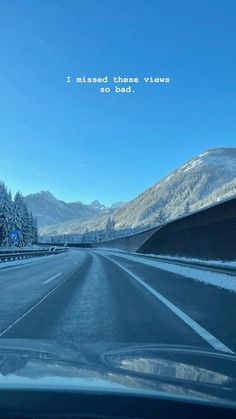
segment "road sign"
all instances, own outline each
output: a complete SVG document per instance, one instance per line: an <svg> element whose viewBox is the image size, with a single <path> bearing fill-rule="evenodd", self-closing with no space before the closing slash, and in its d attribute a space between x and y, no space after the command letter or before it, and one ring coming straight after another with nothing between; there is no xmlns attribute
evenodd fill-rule
<svg viewBox="0 0 236 419"><path fill-rule="evenodd" d="M19 230L15 229L11 230L9 230L9 236L8 234L9 239L9 243L12 244L17 244L19 239Z"/></svg>

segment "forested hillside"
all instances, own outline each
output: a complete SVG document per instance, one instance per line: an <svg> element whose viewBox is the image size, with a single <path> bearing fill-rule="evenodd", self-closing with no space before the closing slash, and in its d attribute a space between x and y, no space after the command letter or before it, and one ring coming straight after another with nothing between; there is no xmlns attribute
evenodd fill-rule
<svg viewBox="0 0 236 419"><path fill-rule="evenodd" d="M13 200L11 193L7 188L3 182L0 182L0 246L7 246L11 245L24 246L32 244L37 242L37 238L38 234L37 229L37 220L28 209L28 208L21 193L17 192ZM12 239L14 236L14 240Z"/></svg>
<svg viewBox="0 0 236 419"><path fill-rule="evenodd" d="M92 237L104 238L104 233L107 238L107 225L109 225L109 217L112 217L113 229L112 237L116 237L139 230L145 229L156 226L162 223L212 204L236 194L236 147L216 147L207 150L183 164L140 194L135 198L116 210L111 214L102 214L92 219L83 221L79 220L74 220L42 228L40 233L44 235L67 235L80 234L92 232Z"/></svg>

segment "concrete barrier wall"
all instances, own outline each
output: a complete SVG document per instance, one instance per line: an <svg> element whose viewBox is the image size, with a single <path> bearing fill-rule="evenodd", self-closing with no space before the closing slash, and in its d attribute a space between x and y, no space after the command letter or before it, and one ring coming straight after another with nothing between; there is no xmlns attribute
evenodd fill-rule
<svg viewBox="0 0 236 419"><path fill-rule="evenodd" d="M69 247L92 248L110 248L117 249L134 252L141 247L143 243L151 237L151 235L155 233L159 228L156 227L143 232L115 239L104 241L99 242L83 243L67 243L68 248ZM47 243L41 242L40 245L62 246L66 243Z"/></svg>
<svg viewBox="0 0 236 419"><path fill-rule="evenodd" d="M92 243L92 247L103 247L117 249L134 252L138 250L143 244L143 243L151 237L159 228L160 227L151 229L148 230L143 232L128 236L120 238L107 241L101 242Z"/></svg>
<svg viewBox="0 0 236 419"><path fill-rule="evenodd" d="M107 241L92 243L73 243L67 245L71 247L79 247L110 248L143 253L197 258L204 259L236 260L236 198L232 198L193 213L187 216L179 218L160 227L153 228L140 233L120 238Z"/></svg>
<svg viewBox="0 0 236 419"><path fill-rule="evenodd" d="M189 257L205 259L236 260L236 198L234 198L194 213L188 216L176 220L165 225L149 238L137 251L141 253L147 253L185 257Z"/></svg>

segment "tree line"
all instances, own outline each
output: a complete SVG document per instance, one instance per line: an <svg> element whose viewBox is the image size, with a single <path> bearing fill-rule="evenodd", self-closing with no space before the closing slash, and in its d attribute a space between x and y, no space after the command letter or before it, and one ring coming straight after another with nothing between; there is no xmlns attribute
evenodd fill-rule
<svg viewBox="0 0 236 419"><path fill-rule="evenodd" d="M166 214L163 201L161 199L159 202L159 209L153 211L153 218L149 223L138 226L126 227L120 228L116 228L117 224L115 218L111 216L109 216L104 227L104 229L90 230L87 227L84 232L79 233L59 234L53 236L45 235L40 237L43 242L58 243L83 243L104 242L106 241L140 233L146 230L160 226L170 221ZM183 212L178 215L181 216L186 216L190 214L191 210L190 203L188 199L185 203Z"/></svg>
<svg viewBox="0 0 236 419"><path fill-rule="evenodd" d="M15 245L20 247L30 245L38 242L38 237L37 220L29 210L24 200L23 195L18 191L13 199L10 191L1 180L0 185L0 246L8 246Z"/></svg>

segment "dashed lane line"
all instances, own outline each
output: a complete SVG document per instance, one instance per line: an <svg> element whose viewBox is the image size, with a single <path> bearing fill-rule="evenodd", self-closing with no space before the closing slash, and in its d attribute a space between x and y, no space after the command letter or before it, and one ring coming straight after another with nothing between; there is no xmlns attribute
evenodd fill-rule
<svg viewBox="0 0 236 419"><path fill-rule="evenodd" d="M45 284L49 283L61 275L62 275L62 272L59 273L55 275L43 282L43 284Z"/></svg>
<svg viewBox="0 0 236 419"><path fill-rule="evenodd" d="M77 268L76 268L63 280L58 284L50 291L36 303L22 315L0 333L0 337L1 337L5 334L23 319L29 314L44 301L54 292L62 285L68 280L69 280L72 275L77 271Z"/></svg>

